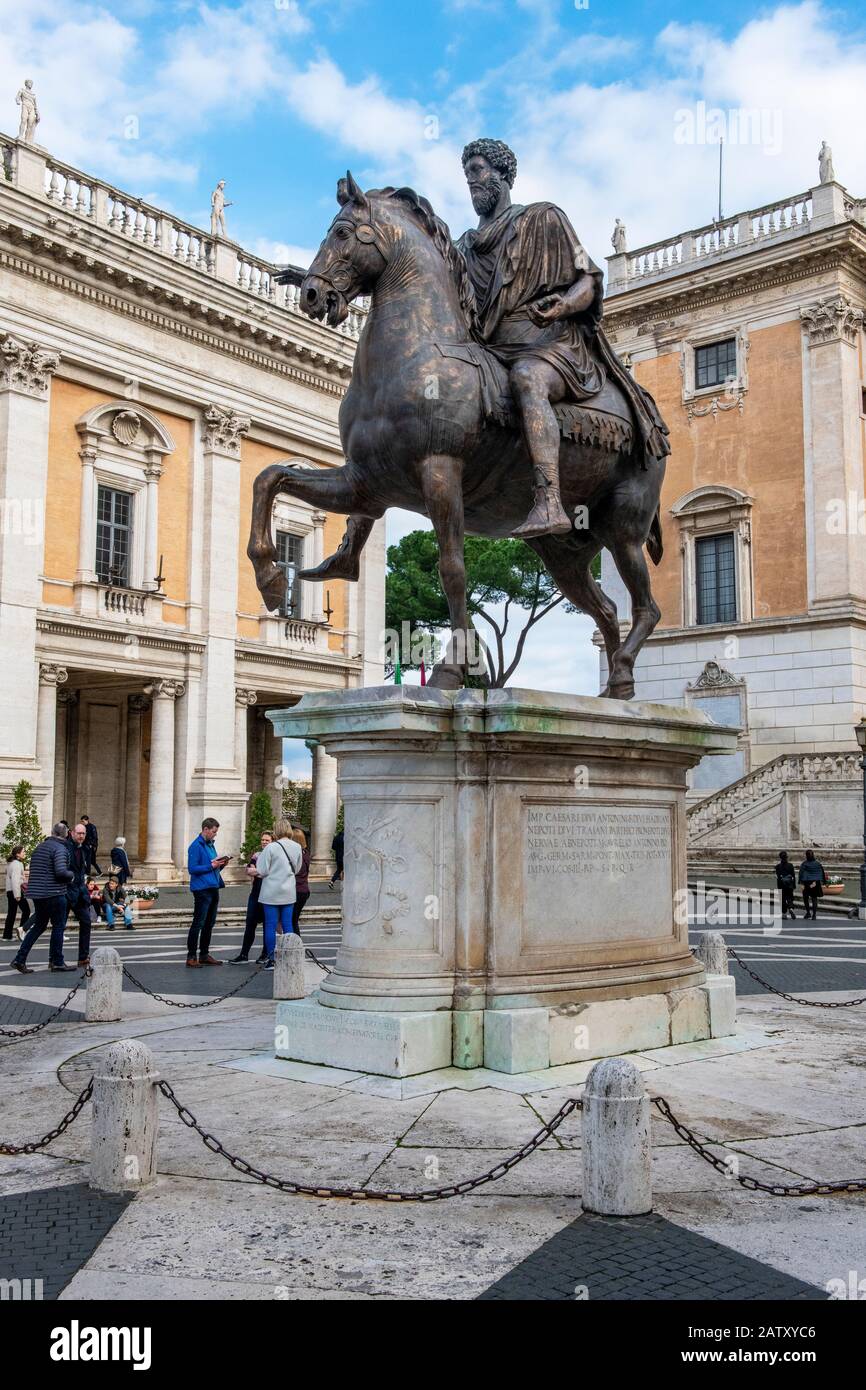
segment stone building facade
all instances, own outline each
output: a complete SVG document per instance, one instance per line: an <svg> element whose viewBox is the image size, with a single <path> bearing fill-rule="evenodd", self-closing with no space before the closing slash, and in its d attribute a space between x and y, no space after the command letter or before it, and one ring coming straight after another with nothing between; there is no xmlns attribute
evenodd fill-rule
<svg viewBox="0 0 866 1390"><path fill-rule="evenodd" d="M866 229L863 204L837 182L825 182L799 195L610 259L605 315L611 337L638 380L653 393L671 430L672 446L660 506L666 553L651 577L663 618L636 663L636 697L699 706L720 722L742 728L738 751L725 758L707 759L692 781L691 799L703 799L729 784L745 787L741 806L755 808L746 783L770 762L807 781L824 755L830 781L859 776L848 754L857 747L853 727L866 710L866 498L864 490L864 307L866 303ZM780 813L767 832L807 844L820 825L788 824ZM626 619L629 598L605 554L601 581ZM712 829L731 822L738 799L730 795ZM856 820L836 838L856 833Z"/></svg>
<svg viewBox="0 0 866 1390"><path fill-rule="evenodd" d="M283 614L264 611L245 552L253 481L262 467L292 455L327 469L342 462L337 419L364 310L355 309L338 332L300 315L295 286L277 286L274 267L53 158L43 149L0 136L0 808L20 778L32 782L43 822L89 814L105 843L122 833L144 876L166 881L182 876L186 847L206 814L221 820L220 848L237 852L249 793L264 787L279 803L282 750L265 715L311 691L380 683L384 602L384 532L380 523L365 553L360 584L294 584ZM274 526L281 558L296 568L314 563L338 544L344 522L284 496L275 503ZM324 870L338 812L334 761L314 748L314 865Z"/></svg>

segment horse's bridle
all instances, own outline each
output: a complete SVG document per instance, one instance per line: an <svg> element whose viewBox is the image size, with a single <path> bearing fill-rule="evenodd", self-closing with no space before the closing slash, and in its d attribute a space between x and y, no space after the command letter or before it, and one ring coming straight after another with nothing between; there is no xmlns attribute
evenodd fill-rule
<svg viewBox="0 0 866 1390"><path fill-rule="evenodd" d="M356 223L348 218L342 218L332 223L331 234L341 227L346 227L360 243L374 245L387 263L390 249L380 230L371 223ZM347 250L343 252L330 247L335 264L329 275L316 272L316 278L332 288L336 293L344 295L352 280L352 271L347 238Z"/></svg>

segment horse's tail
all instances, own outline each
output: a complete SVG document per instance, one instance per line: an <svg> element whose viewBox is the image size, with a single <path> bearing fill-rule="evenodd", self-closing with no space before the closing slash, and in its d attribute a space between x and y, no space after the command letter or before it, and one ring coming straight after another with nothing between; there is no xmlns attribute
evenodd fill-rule
<svg viewBox="0 0 866 1390"><path fill-rule="evenodd" d="M663 542L659 508L657 508L650 529L646 547L651 559L656 566L660 563L663 555Z"/></svg>

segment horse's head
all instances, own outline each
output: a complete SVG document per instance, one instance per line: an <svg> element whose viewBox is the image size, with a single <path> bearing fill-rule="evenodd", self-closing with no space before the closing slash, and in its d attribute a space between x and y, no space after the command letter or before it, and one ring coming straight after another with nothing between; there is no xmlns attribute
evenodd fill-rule
<svg viewBox="0 0 866 1390"><path fill-rule="evenodd" d="M388 248L380 229L373 224L370 201L347 170L346 178L338 181L337 196L340 207L300 287L300 308L311 317L320 320L325 318L332 328L345 319L351 301L360 294L369 292L384 268L388 257Z"/></svg>

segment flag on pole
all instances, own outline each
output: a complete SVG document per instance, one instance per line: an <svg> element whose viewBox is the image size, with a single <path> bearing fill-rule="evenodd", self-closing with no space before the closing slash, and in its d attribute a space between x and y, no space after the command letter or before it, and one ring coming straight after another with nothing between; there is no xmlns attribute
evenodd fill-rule
<svg viewBox="0 0 866 1390"><path fill-rule="evenodd" d="M426 686L426 673L425 664L422 658L420 665L420 682L421 686Z"/></svg>
<svg viewBox="0 0 866 1390"><path fill-rule="evenodd" d="M399 661L395 661L394 672L394 685L402 685L402 670Z"/></svg>

